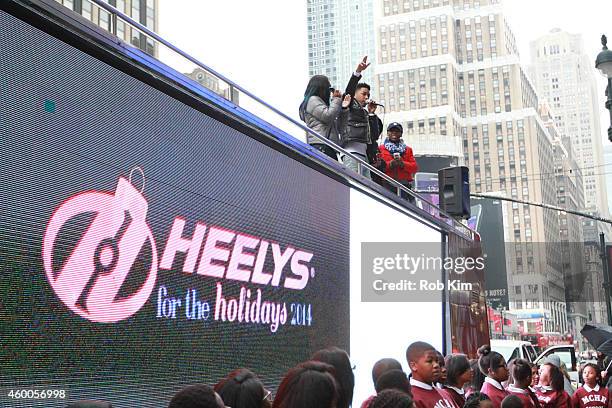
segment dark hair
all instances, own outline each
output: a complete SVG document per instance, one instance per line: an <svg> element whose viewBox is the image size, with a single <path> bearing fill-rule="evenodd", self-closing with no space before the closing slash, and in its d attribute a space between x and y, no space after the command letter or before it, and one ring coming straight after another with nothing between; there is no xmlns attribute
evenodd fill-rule
<svg viewBox="0 0 612 408"><path fill-rule="evenodd" d="M501 408L523 408L523 403L521 399L517 396L515 395L508 395L502 400L501 404Z"/></svg>
<svg viewBox="0 0 612 408"><path fill-rule="evenodd" d="M436 349L436 354L438 362L438 363L440 366L441 367L445 367L445 360L443 354L437 350Z"/></svg>
<svg viewBox="0 0 612 408"><path fill-rule="evenodd" d="M215 385L214 389L222 398L226 406L234 408L260 408L269 405L264 402L265 392L263 384L254 373L247 369L237 369L228 374L228 376Z"/></svg>
<svg viewBox="0 0 612 408"><path fill-rule="evenodd" d="M308 408L315 407L328 408L335 407L338 400L338 396L337 385L333 375L334 370L332 366L318 361L306 361L289 370L281 382L277 391L273 404L273 408Z"/></svg>
<svg viewBox="0 0 612 408"><path fill-rule="evenodd" d="M404 392L398 390L392 389L388 389L382 391L376 395L367 408L413 408L413 401L412 397L408 394Z"/></svg>
<svg viewBox="0 0 612 408"><path fill-rule="evenodd" d="M559 368L554 365L550 363L547 363L542 366L546 366L550 367L551 386L553 390L558 391L564 391L564 378L563 374Z"/></svg>
<svg viewBox="0 0 612 408"><path fill-rule="evenodd" d="M338 408L348 408L352 403L355 380L353 371L348 354L343 350L337 347L331 347L317 351L312 357L311 360L318 361L331 365L334 369L334 377L337 383L339 396L337 404Z"/></svg>
<svg viewBox="0 0 612 408"><path fill-rule="evenodd" d="M411 344L407 349L406 353L406 357L408 362L416 362L420 358L428 351L436 351L434 347L427 343L422 341L418 341Z"/></svg>
<svg viewBox="0 0 612 408"><path fill-rule="evenodd" d="M325 104L329 107L331 93L330 89L331 85L329 80L326 76L322 75L315 75L309 80L308 84L304 93L304 98L299 108L299 112L301 120L305 120L305 114L307 105L309 100L311 96L317 96L322 99Z"/></svg>
<svg viewBox="0 0 612 408"><path fill-rule="evenodd" d="M446 356L445 361L445 366L447 370L447 384L453 386L458 386L458 378L462 375L467 371L471 369L469 361L466 355L462 354L451 354Z"/></svg>
<svg viewBox="0 0 612 408"><path fill-rule="evenodd" d="M372 370L372 379L375 386L378 380L381 375L387 371L394 369L402 370L400 362L392 358L383 358L375 363Z"/></svg>
<svg viewBox="0 0 612 408"><path fill-rule="evenodd" d="M532 374L532 364L526 359L519 358L512 360L512 369L509 371L512 373L512 377L513 383L519 382L523 382L531 378Z"/></svg>
<svg viewBox="0 0 612 408"><path fill-rule="evenodd" d="M487 395L478 391L471 393L467 398L463 408L478 408L480 404L481 401L491 400L490 399Z"/></svg>
<svg viewBox="0 0 612 408"><path fill-rule="evenodd" d="M358 83L356 87L356 90L359 90L361 88L367 88L368 90L372 90L371 89L370 85L364 82L360 82L362 83Z"/></svg>
<svg viewBox="0 0 612 408"><path fill-rule="evenodd" d="M220 404L216 398L215 391L210 386L203 384L197 384L191 385L185 387L175 394L168 406L168 408L220 408Z"/></svg>
<svg viewBox="0 0 612 408"><path fill-rule="evenodd" d="M409 380L405 372L401 370L393 369L382 374L379 378L375 385L375 389L377 393L387 389L394 389L402 391L407 393L411 393L411 388Z"/></svg>
<svg viewBox="0 0 612 408"><path fill-rule="evenodd" d="M480 356L478 362L479 368L486 377L488 375L488 371L490 368L493 372L499 367L501 363L504 359L502 355L498 352L492 351L490 345L483 345L478 349L478 353Z"/></svg>
<svg viewBox="0 0 612 408"><path fill-rule="evenodd" d="M595 364L591 363L586 363L582 368L581 372L584 371L585 368L590 367L594 369L596 373L596 384L602 385L601 375L601 371L600 367Z"/></svg>
<svg viewBox="0 0 612 408"><path fill-rule="evenodd" d="M513 373L512 372L515 360L517 359L515 358L507 362L508 378L507 380L509 385L514 383Z"/></svg>
<svg viewBox="0 0 612 408"><path fill-rule="evenodd" d="M471 388L476 391L480 391L486 377L484 373L480 370L479 365L479 359L472 359L470 362L470 366L472 370L473 374L473 380L472 378Z"/></svg>

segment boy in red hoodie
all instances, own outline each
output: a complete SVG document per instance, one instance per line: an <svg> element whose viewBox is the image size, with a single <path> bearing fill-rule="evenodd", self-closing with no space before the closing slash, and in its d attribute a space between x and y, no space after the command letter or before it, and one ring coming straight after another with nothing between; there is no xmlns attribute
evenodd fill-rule
<svg viewBox="0 0 612 408"><path fill-rule="evenodd" d="M440 376L440 369L435 348L424 342L414 342L408 348L406 354L407 359L411 372L411 377L410 381L415 408L455 408L453 404L442 397L438 391L433 385L434 381Z"/></svg>
<svg viewBox="0 0 612 408"><path fill-rule="evenodd" d="M606 387L602 387L599 383L601 376L601 370L594 364L586 364L582 371L583 375L584 385L575 392L571 398L572 404L572 408L609 408L609 399L608 390Z"/></svg>

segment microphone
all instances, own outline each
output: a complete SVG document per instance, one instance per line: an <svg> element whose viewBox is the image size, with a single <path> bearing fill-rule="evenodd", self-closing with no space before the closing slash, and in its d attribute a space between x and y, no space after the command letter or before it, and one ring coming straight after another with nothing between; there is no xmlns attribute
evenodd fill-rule
<svg viewBox="0 0 612 408"><path fill-rule="evenodd" d="M371 100L366 103L369 104L371 103L377 106L379 106L383 108L386 107L382 104L380 104L374 101Z"/></svg>

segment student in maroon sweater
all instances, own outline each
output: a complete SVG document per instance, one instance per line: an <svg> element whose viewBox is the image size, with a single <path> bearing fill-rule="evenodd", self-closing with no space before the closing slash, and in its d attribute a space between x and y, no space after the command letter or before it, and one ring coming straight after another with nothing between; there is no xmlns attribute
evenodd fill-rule
<svg viewBox="0 0 612 408"><path fill-rule="evenodd" d="M542 408L570 408L571 404L570 398L566 391L564 391L564 377L559 368L549 363L548 363L541 366L539 384L535 391Z"/></svg>
<svg viewBox="0 0 612 408"><path fill-rule="evenodd" d="M466 401L465 396L465 392L463 388L465 384L471 382L473 375L468 358L463 354L452 354L446 356L445 363L447 374L446 382L440 392L446 399L452 401L457 407L462 408Z"/></svg>
<svg viewBox="0 0 612 408"><path fill-rule="evenodd" d="M479 362L479 367L482 373L486 375L485 381L481 389L481 393L484 393L489 396L495 408L500 408L502 400L508 395L508 392L503 388L502 383L508 379L508 371L505 359L502 355L494 351L492 351L489 345L484 345L477 351L480 355Z"/></svg>
<svg viewBox="0 0 612 408"><path fill-rule="evenodd" d="M589 363L583 368L582 375L585 384L577 390L571 398L571 404L572 408L607 408L612 406L609 401L609 396L608 389L600 385L601 377L601 371L597 365Z"/></svg>
<svg viewBox="0 0 612 408"><path fill-rule="evenodd" d="M440 369L437 358L435 349L427 343L423 342L414 342L408 348L406 354L412 377L410 381L415 408L454 408L453 404L442 397L438 391L433 385L434 381L440 376Z"/></svg>
<svg viewBox="0 0 612 408"><path fill-rule="evenodd" d="M508 386L507 390L510 394L515 395L522 400L524 408L540 408L540 405L536 395L530 388L532 380L532 364L528 361L524 359L513 359L512 374L513 383Z"/></svg>

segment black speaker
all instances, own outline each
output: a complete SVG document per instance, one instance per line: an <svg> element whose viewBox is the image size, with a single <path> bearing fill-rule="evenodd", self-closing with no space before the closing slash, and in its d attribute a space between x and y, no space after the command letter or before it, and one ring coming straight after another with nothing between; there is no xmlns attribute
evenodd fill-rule
<svg viewBox="0 0 612 408"><path fill-rule="evenodd" d="M466 218L470 218L470 199L469 176L469 169L464 166L442 168L438 172L438 189L440 208L451 216Z"/></svg>

